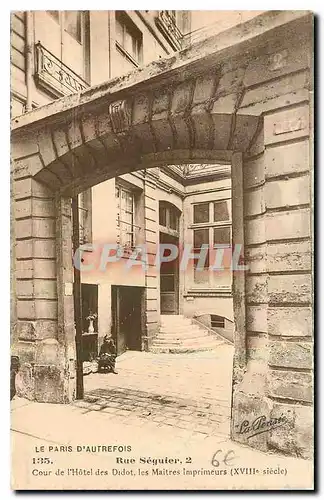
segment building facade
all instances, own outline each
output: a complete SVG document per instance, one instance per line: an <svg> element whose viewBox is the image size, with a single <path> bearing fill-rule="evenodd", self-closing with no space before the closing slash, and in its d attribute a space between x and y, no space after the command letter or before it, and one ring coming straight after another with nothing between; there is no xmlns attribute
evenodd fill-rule
<svg viewBox="0 0 324 500"><path fill-rule="evenodd" d="M13 181L15 220L13 225L15 278L12 344L22 361L20 373L24 396L41 401L69 402L75 395L75 337L73 300L71 289L73 280L71 198L92 189L91 217L86 221L90 195L83 195L83 238L120 241L130 249L137 242L145 241L154 257L159 241L190 240L195 248L218 239L244 245L244 260L250 266L247 272L223 276L215 286L211 309L205 309L207 289L212 290L214 275L207 272L195 277L195 268L174 280L176 269L168 268L157 276L155 265L142 273L101 277L82 271L83 285L98 286L98 331L113 326L109 304L121 298L123 285L145 289L145 294L137 294L144 303L142 348L149 349L157 330L161 311L176 312L194 316L197 311L218 317L232 299L228 291L232 280L234 331L234 352L232 415L232 438L251 446L309 458L313 427L312 284L313 227L312 223L313 181L312 153L313 149L312 15L307 12L264 12L244 23L205 39L173 56L129 74L74 94L13 119L12 124ZM290 428L279 428L253 436L240 432L242 419L249 422L260 416L288 421ZM95 204L100 197L114 199L115 211L107 214L111 222L106 232L106 215L102 213L102 202ZM179 294L173 285L179 282Z"/></svg>
<svg viewBox="0 0 324 500"><path fill-rule="evenodd" d="M181 48L182 33L190 32L190 13L183 11L39 11L24 12L14 11L11 16L11 105L13 117L46 104L55 99L97 85L173 53Z"/></svg>
<svg viewBox="0 0 324 500"><path fill-rule="evenodd" d="M233 323L232 286L231 272L228 265L226 270L209 271L209 260L216 257L209 254L205 261L203 270L196 269L198 260L191 257L204 245L210 248L215 244L226 245L231 252L231 165L190 164L185 166L172 166L150 169L120 176L93 187L91 206L81 208L84 251L82 255L83 262L81 268L83 296L88 296L83 308L83 316L87 318L92 311L97 317L95 323L99 336L99 343L104 335L111 333L116 337L119 354L126 348L135 349L132 339L126 342L121 338L130 329L136 337L140 331L140 341L136 345L136 350L150 349L160 326L160 314L179 314L199 319L211 326L211 316L222 317L220 321ZM98 258L101 263L105 245L117 244L122 248L123 257L115 263L107 259L107 265L98 265ZM170 245L175 246L177 255L173 261L162 263L157 262L157 248L161 253L162 262ZM118 317L112 317L120 311L115 302L123 303L123 310ZM138 256L138 246L142 253ZM135 322L139 332L134 329Z"/></svg>

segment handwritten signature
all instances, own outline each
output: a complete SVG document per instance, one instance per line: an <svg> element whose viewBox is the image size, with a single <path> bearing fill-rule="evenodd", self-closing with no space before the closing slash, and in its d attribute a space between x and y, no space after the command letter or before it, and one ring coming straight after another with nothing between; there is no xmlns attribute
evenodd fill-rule
<svg viewBox="0 0 324 500"><path fill-rule="evenodd" d="M258 416L252 421L248 420L244 420L240 425L236 425L236 428L239 428L238 433L244 435L248 434L247 439L254 437L255 435L270 431L278 428L288 423L288 417L281 413L280 417L267 419L265 415Z"/></svg>

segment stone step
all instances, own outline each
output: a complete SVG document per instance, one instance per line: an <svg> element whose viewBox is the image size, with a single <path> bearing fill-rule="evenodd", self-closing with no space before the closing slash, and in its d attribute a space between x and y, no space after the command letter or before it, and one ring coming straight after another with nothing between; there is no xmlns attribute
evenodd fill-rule
<svg viewBox="0 0 324 500"><path fill-rule="evenodd" d="M183 318L181 319L175 319L166 321L162 319L161 320L161 326L167 326L165 327L174 326L189 326L193 324L189 318Z"/></svg>
<svg viewBox="0 0 324 500"><path fill-rule="evenodd" d="M156 346L153 345L150 350L151 352L156 353L166 354L173 353L175 354L196 352L209 351L216 349L219 345L224 343L216 344L217 343L214 344L198 346L194 345L194 346L190 345L186 346L174 346L170 345Z"/></svg>
<svg viewBox="0 0 324 500"><path fill-rule="evenodd" d="M209 335L208 333L193 331L185 334L172 333L168 334L160 333L156 336L154 340L165 340L170 341L175 340L184 341L190 339L198 339L196 340L207 338L211 338L216 340L220 340L217 336Z"/></svg>
<svg viewBox="0 0 324 500"><path fill-rule="evenodd" d="M193 330L202 331L206 331L203 329L199 328L195 325L191 324L187 325L170 325L166 326L164 325L160 327L160 331L164 333L184 333Z"/></svg>
<svg viewBox="0 0 324 500"><path fill-rule="evenodd" d="M192 325L191 327L183 328L160 328L160 334L163 335L185 335L193 333L201 333L206 336L206 331L196 327Z"/></svg>
<svg viewBox="0 0 324 500"><path fill-rule="evenodd" d="M223 341L219 341L211 337L206 337L208 338L198 339L193 339L175 340L177 339L170 340L168 339L164 340L160 340L154 339L153 346L162 346L166 345L175 346L187 346L187 345L200 347L201 346L208 346L213 344L218 345L223 344Z"/></svg>
<svg viewBox="0 0 324 500"><path fill-rule="evenodd" d="M154 340L150 350L156 353L182 353L203 351L207 351L215 349L220 345L224 345L224 341L213 335L203 327L192 322L192 320L181 315L161 315L161 325L160 330L157 336Z"/></svg>
<svg viewBox="0 0 324 500"><path fill-rule="evenodd" d="M161 314L160 317L161 319L165 319L167 320L171 318L180 318L191 319L189 318L188 318L181 314Z"/></svg>
<svg viewBox="0 0 324 500"><path fill-rule="evenodd" d="M182 314L161 314L161 320L165 320L164 319L167 321L171 319L186 319L190 320L191 319L186 316L185 316Z"/></svg>

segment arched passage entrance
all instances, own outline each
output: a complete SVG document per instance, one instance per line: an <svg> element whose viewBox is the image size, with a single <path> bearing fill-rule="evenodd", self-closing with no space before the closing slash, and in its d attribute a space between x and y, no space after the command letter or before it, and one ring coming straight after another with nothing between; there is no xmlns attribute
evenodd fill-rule
<svg viewBox="0 0 324 500"><path fill-rule="evenodd" d="M279 411L280 401L267 400L265 383L267 376L274 381L273 392L277 391L277 374L269 373L267 362L268 354L265 337L269 329L275 332L274 318L281 322L280 312L268 309L269 298L274 302L278 285L275 276L268 278L267 255L265 245L278 222L281 232L276 239L282 240L290 225L290 238L300 234L299 225L309 228L309 213L305 203L290 218L291 224L284 219L277 207L266 217L266 187L265 164L270 165L273 152L265 154L264 147L281 141L297 139L304 156L304 141L309 133L307 94L302 77L298 81L301 88L286 95L288 87L277 84L274 97L271 85L269 95L276 99L274 114L263 118L264 107L260 104L255 87L268 80L287 77L291 72L306 72L309 64L306 52L294 58L294 63L269 69L269 54L278 54L278 39L286 52L294 50L296 33L304 33L309 19L301 13L270 13L263 24L256 18L248 23L248 29L209 39L169 59L155 63L144 69L87 91L63 99L14 120L12 136L13 178L15 198L15 240L16 278L14 283L15 313L12 344L22 361L21 375L23 394L38 401L67 402L73 400L75 389L74 321L72 292L71 197L91 186L120 174L162 165L226 160L232 162L233 243L250 245L245 255L247 261L266 266L261 275L249 277L248 284L243 273L234 273L233 287L235 327L234 393L233 402L233 436L246 442L246 437L235 433L243 417L250 418L260 412L269 416ZM263 448L268 448L267 436L262 435L248 443ZM247 355L250 345L246 337L247 328L253 332L253 357ZM154 333L154 323L147 331L147 344ZM309 312L306 305L302 307L303 325ZM278 109L289 106L284 115L278 115ZM289 304L300 299L292 294ZM289 295L289 283L282 285ZM284 207L287 201L280 199L278 203Z"/></svg>

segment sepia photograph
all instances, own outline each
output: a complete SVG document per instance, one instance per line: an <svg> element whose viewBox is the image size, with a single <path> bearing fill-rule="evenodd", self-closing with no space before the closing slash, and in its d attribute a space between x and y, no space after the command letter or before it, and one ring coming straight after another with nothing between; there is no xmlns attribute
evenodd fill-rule
<svg viewBox="0 0 324 500"><path fill-rule="evenodd" d="M10 15L10 265L10 382L11 490L151 491L314 490L314 355L313 351L314 185L314 13L303 10L11 10Z"/></svg>

